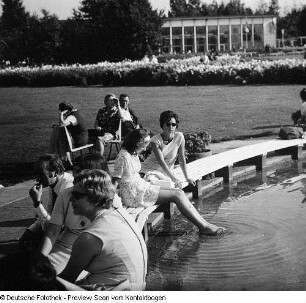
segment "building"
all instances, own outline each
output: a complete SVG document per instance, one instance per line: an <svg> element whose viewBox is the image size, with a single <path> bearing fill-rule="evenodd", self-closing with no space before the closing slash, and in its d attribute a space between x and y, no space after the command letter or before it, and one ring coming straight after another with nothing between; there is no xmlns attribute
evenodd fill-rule
<svg viewBox="0 0 306 303"><path fill-rule="evenodd" d="M167 18L162 27L162 52L167 53L200 53L212 51L232 51L240 49L254 50L259 49L263 49L266 44L276 48L276 25L277 15L253 15L251 16L225 16L207 17L209 16L193 17Z"/></svg>

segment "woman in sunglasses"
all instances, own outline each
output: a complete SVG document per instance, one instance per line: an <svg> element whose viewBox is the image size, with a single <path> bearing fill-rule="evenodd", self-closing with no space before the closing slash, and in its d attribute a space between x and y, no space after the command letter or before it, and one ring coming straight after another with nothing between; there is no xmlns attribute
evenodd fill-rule
<svg viewBox="0 0 306 303"><path fill-rule="evenodd" d="M174 175L173 170L177 156L184 175L187 182L195 185L195 181L188 177L185 155L185 141L183 133L177 131L179 123L178 115L172 111L168 110L161 113L160 118L160 125L162 132L156 135L151 138L151 147L153 152L142 164L141 172L145 174L145 179L153 183L157 180L168 180L174 183L175 187L182 188L182 185L179 179Z"/></svg>
<svg viewBox="0 0 306 303"><path fill-rule="evenodd" d="M147 265L147 252L145 243L140 231L136 223L129 215L124 208L117 208L113 206L113 201L116 195L116 190L111 181L110 176L104 171L96 169L92 170L85 170L75 177L71 198L72 205L75 215L80 215L84 216L91 221L91 226L81 233L74 243L72 249L71 256L66 267L60 275L61 278L88 290L130 290L137 291L144 290ZM84 270L89 273L82 279L76 281L79 276Z"/></svg>
<svg viewBox="0 0 306 303"><path fill-rule="evenodd" d="M141 163L138 155L147 147L150 142L149 132L144 129L131 131L125 138L123 142L122 147L115 161L113 177L113 182L116 187L119 183L119 191L123 204L130 207L135 207L142 206L147 207L156 204L163 204L171 202L175 203L182 214L194 224L198 227L201 234L216 235L223 231L223 228L217 226L206 221L198 212L194 207L185 194L180 188L162 188L158 185L155 185L141 178L139 173L141 170Z"/></svg>

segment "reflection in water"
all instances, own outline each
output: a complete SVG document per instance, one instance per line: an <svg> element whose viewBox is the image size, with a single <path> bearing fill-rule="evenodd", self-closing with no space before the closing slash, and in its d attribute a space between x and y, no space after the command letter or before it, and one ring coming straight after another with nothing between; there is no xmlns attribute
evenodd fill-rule
<svg viewBox="0 0 306 303"><path fill-rule="evenodd" d="M167 220L149 241L149 272L147 280L147 290L306 290L306 208L304 203L306 198L306 175L302 174L305 168L302 164L295 163L257 175L232 187L226 187L201 197L196 203L196 207L205 218L213 223L227 228L227 232L219 237L199 236L195 227L185 219L180 216L175 216L172 220Z"/></svg>

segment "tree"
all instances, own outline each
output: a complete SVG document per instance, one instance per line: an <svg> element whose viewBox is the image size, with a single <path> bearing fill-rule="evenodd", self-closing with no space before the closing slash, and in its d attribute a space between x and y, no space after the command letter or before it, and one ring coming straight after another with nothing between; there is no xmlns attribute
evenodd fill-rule
<svg viewBox="0 0 306 303"><path fill-rule="evenodd" d="M141 58L149 51L155 52L159 46L159 33L162 23L162 16L155 10L153 10L148 0L131 0L127 1L117 0L84 0L81 2L80 13L81 17L85 22L85 26L89 36L87 48L92 61L111 60L121 60L126 58L133 59L137 59Z"/></svg>
<svg viewBox="0 0 306 303"><path fill-rule="evenodd" d="M267 3L264 2L264 0L260 0L258 6L259 7L255 10L255 14L258 15L263 15L268 14L268 10L269 10Z"/></svg>
<svg viewBox="0 0 306 303"><path fill-rule="evenodd" d="M26 12L21 0L2 0L2 9L3 9L1 21L2 24L1 29L1 39L7 47L3 48L1 53L2 59L8 60L12 63L15 63L22 59L26 58L26 47L24 37L24 33L28 25L29 17L29 13Z"/></svg>
<svg viewBox="0 0 306 303"><path fill-rule="evenodd" d="M306 5L304 5L301 11L297 22L298 34L301 36L306 36Z"/></svg>
<svg viewBox="0 0 306 303"><path fill-rule="evenodd" d="M268 9L268 13L271 14L275 15L279 15L280 6L279 5L279 1L277 0L270 0L270 3Z"/></svg>

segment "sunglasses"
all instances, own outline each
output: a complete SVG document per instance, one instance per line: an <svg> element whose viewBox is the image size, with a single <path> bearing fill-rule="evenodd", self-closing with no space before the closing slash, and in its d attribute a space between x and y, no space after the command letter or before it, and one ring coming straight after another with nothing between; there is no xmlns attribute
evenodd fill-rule
<svg viewBox="0 0 306 303"><path fill-rule="evenodd" d="M177 123L173 123L167 122L165 123L167 127L171 127L169 126L176 127L177 125Z"/></svg>
<svg viewBox="0 0 306 303"><path fill-rule="evenodd" d="M79 199L83 198L88 195L87 193L83 193L76 191L72 191L71 193L72 197L78 200Z"/></svg>

